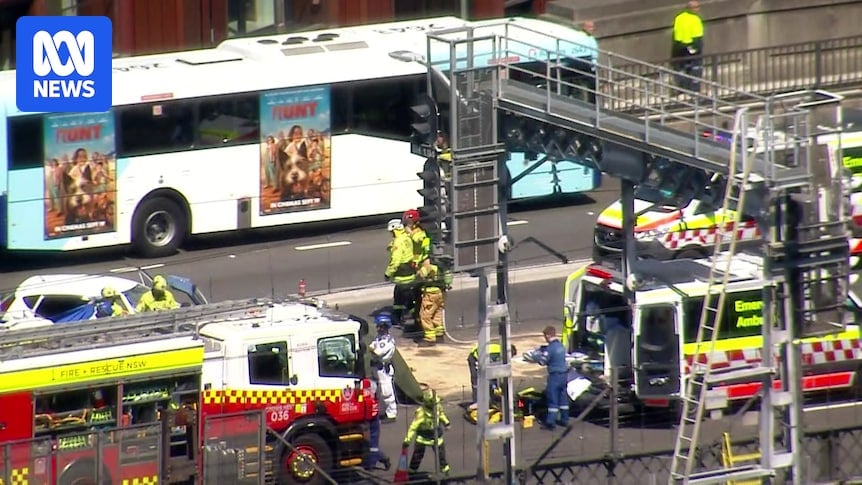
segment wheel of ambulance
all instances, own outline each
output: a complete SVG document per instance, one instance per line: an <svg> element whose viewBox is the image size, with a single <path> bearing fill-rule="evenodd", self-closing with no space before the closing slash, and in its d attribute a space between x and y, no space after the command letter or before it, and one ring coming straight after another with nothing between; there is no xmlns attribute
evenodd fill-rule
<svg viewBox="0 0 862 485"><path fill-rule="evenodd" d="M293 448L288 447L282 452L279 481L280 485L299 484L321 484L328 483L325 477L318 472L318 468L328 473L333 469L333 457L329 446L323 438L315 434L305 434L293 440Z"/></svg>
<svg viewBox="0 0 862 485"><path fill-rule="evenodd" d="M708 254L701 248L690 247L688 248L683 248L677 255L675 259L699 259L703 258Z"/></svg>
<svg viewBox="0 0 862 485"><path fill-rule="evenodd" d="M170 199L162 197L154 197L143 202L137 209L133 217L132 236L133 249L142 256L150 258L168 256L175 253L187 234L188 227L185 212L177 203Z"/></svg>

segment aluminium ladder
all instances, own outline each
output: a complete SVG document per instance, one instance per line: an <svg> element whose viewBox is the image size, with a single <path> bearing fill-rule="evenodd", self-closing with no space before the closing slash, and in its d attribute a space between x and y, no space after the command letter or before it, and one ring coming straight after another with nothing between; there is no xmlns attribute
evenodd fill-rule
<svg viewBox="0 0 862 485"><path fill-rule="evenodd" d="M735 209L732 223L723 222L717 227L715 247L695 344L695 348L680 405L680 419L672 463L671 482L681 481L685 483L715 483L716 474L710 474L701 480L693 477L701 424L704 418L705 406L710 384L715 382L743 378L754 378L774 373L774 369L768 366L733 367L718 370L711 368L720 324L723 317L726 298L725 289L730 280L733 257L736 252L740 225L752 170L752 164L745 151L741 151L742 173L737 173L737 151L733 150L729 166L722 213L726 215L730 209ZM758 478L772 474L751 465L737 469L723 469L720 474L720 480ZM736 114L731 144L734 148L740 141L739 130L745 113L744 109Z"/></svg>

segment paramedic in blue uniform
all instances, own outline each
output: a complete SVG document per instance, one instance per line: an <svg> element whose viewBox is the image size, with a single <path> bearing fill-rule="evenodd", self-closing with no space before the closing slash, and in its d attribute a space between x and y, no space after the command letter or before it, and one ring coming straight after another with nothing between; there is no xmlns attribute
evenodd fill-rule
<svg viewBox="0 0 862 485"><path fill-rule="evenodd" d="M696 92L700 91L700 78L702 74L703 54L703 39L704 31L702 19L699 14L699 2L695 0L690 0L686 8L675 16L673 26L673 39L671 55L674 69L678 72L689 76L678 75L676 81L678 87Z"/></svg>
<svg viewBox="0 0 862 485"><path fill-rule="evenodd" d="M543 429L553 430L557 424L564 426L568 425L569 412L569 403L567 391L567 384L568 366L566 360L566 351L559 339L553 326L547 326L543 331L543 335L547 343L545 350L539 363L546 366L548 373L546 389L547 417L542 425Z"/></svg>

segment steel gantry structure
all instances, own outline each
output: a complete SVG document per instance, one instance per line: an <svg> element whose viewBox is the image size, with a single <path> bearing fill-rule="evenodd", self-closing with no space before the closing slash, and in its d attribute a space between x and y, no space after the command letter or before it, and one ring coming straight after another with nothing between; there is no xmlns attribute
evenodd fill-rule
<svg viewBox="0 0 862 485"><path fill-rule="evenodd" d="M489 474L482 459L487 440L504 440L507 483L515 483L514 421L507 303L505 198L490 186L505 184L504 151L514 145L561 160L576 160L622 179L623 232L626 240L622 266L626 275L636 259L634 247L634 188L640 184L668 184L677 190L702 191L709 175L717 174L726 180L725 205L755 219L763 236L763 278L769 282L763 293L762 361L748 367L717 371L710 365L728 262L736 249L736 230L720 228L726 242L717 249L731 252L730 257L714 257L710 280L711 296L707 299L698 329L697 352L688 378L678 394L680 422L669 483L723 483L729 480L791 481L802 484L798 339L808 334L840 331L849 270L846 198L839 158L823 161L817 148L816 118L828 110L840 128L840 97L823 92L807 92L764 98L713 85L704 92L734 94L732 102L680 88L669 81L684 75L609 52L598 51L598 63L585 64L572 54L584 49L566 40L563 31L540 32L514 20L429 32L427 40L428 87L446 85L432 94L438 103L449 105L440 115L451 144L452 157L443 191L448 194L453 241L446 249L456 271L473 271L480 279L478 476L481 481ZM697 464L700 425L710 394L709 384L743 378L762 380L759 465L707 471ZM502 424L488 425L489 380L502 380L504 408ZM497 322L504 356L500 364L489 363L486 346L491 338L491 322ZM664 111L654 98L665 96L692 108L684 114ZM486 65L474 65L474 50L496 53ZM487 276L492 267L497 272L497 297L491 299ZM653 78L638 77L631 65L643 65L643 71L663 73ZM750 113L744 106L754 104L764 107L762 113ZM628 304L637 305L631 291ZM622 111L643 113L638 118Z"/></svg>

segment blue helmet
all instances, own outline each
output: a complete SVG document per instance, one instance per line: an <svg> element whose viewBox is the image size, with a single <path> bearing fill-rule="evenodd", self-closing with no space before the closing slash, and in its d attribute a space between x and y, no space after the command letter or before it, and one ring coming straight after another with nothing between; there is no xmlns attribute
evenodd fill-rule
<svg viewBox="0 0 862 485"><path fill-rule="evenodd" d="M391 327L392 321L390 314L386 313L381 313L376 315L374 320L376 326L382 326Z"/></svg>

